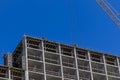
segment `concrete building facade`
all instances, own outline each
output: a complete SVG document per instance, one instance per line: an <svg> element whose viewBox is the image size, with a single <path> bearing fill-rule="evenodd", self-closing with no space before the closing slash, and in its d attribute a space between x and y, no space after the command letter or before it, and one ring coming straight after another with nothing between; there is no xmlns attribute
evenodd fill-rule
<svg viewBox="0 0 120 80"><path fill-rule="evenodd" d="M63 44L56 42L46 40L43 38L36 38L28 36L24 36L12 54L5 54L4 57L4 66L0 66L0 80L120 80L120 57L104 53L98 52L95 51L82 48L80 48L74 45L74 46Z"/></svg>

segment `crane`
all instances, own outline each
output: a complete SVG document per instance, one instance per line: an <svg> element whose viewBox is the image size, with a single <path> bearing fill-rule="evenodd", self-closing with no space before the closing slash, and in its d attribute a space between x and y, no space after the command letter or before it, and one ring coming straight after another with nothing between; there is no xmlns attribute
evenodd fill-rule
<svg viewBox="0 0 120 80"><path fill-rule="evenodd" d="M96 0L96 1L98 4L104 11L112 20L120 29L120 18L119 17L120 15L117 10L116 11L114 7L113 9L113 6L106 0Z"/></svg>

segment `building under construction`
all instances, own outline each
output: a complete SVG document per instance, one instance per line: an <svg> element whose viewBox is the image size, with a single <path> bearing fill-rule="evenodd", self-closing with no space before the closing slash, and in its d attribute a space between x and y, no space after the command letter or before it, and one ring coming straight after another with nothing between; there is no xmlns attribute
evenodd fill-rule
<svg viewBox="0 0 120 80"><path fill-rule="evenodd" d="M120 57L104 53L98 52L91 50L80 48L75 45L73 46L68 45L55 42L49 41L43 38L36 38L28 36L24 36L12 54L4 54L4 66L0 66L0 80L120 80Z"/></svg>

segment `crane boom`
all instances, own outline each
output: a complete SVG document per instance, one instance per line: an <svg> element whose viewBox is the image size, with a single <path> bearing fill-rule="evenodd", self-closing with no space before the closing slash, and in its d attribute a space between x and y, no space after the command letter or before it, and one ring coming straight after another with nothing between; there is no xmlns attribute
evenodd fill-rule
<svg viewBox="0 0 120 80"><path fill-rule="evenodd" d="M120 16L118 12L110 5L111 4L106 1L108 0L96 0L96 1L98 4L106 13L113 21L119 28L120 26L120 21L119 16Z"/></svg>

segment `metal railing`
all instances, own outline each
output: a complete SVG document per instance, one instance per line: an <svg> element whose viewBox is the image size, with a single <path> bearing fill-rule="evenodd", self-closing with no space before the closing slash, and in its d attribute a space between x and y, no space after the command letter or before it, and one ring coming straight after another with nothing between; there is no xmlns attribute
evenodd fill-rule
<svg viewBox="0 0 120 80"><path fill-rule="evenodd" d="M55 75L56 76L60 76L61 75L60 72L58 72L51 70L46 70L46 74Z"/></svg>
<svg viewBox="0 0 120 80"><path fill-rule="evenodd" d="M92 71L95 72L101 73L105 73L105 70L103 69L96 68L92 68Z"/></svg>
<svg viewBox="0 0 120 80"><path fill-rule="evenodd" d="M45 58L45 61L48 62L56 64L59 64L59 60L57 60L49 58Z"/></svg>
<svg viewBox="0 0 120 80"><path fill-rule="evenodd" d="M28 70L31 71L36 72L43 73L43 69L39 69L35 67L28 67Z"/></svg>
<svg viewBox="0 0 120 80"><path fill-rule="evenodd" d="M89 70L89 66L79 65L78 64L78 69Z"/></svg>
<svg viewBox="0 0 120 80"><path fill-rule="evenodd" d="M27 47L36 48L36 49L40 49L42 48L38 45L30 43L27 43Z"/></svg>
<svg viewBox="0 0 120 80"><path fill-rule="evenodd" d="M91 80L91 79L83 77L80 77L79 80Z"/></svg>
<svg viewBox="0 0 120 80"><path fill-rule="evenodd" d="M64 78L66 78L75 79L76 77L76 75L66 74L64 74Z"/></svg>
<svg viewBox="0 0 120 80"><path fill-rule="evenodd" d="M73 67L75 67L75 64L73 63L66 62L62 62L64 66Z"/></svg>
<svg viewBox="0 0 120 80"><path fill-rule="evenodd" d="M120 74L117 72L107 71L108 75L120 76Z"/></svg>
<svg viewBox="0 0 120 80"><path fill-rule="evenodd" d="M40 60L42 61L42 57L33 55L28 54L28 57L29 59Z"/></svg>

